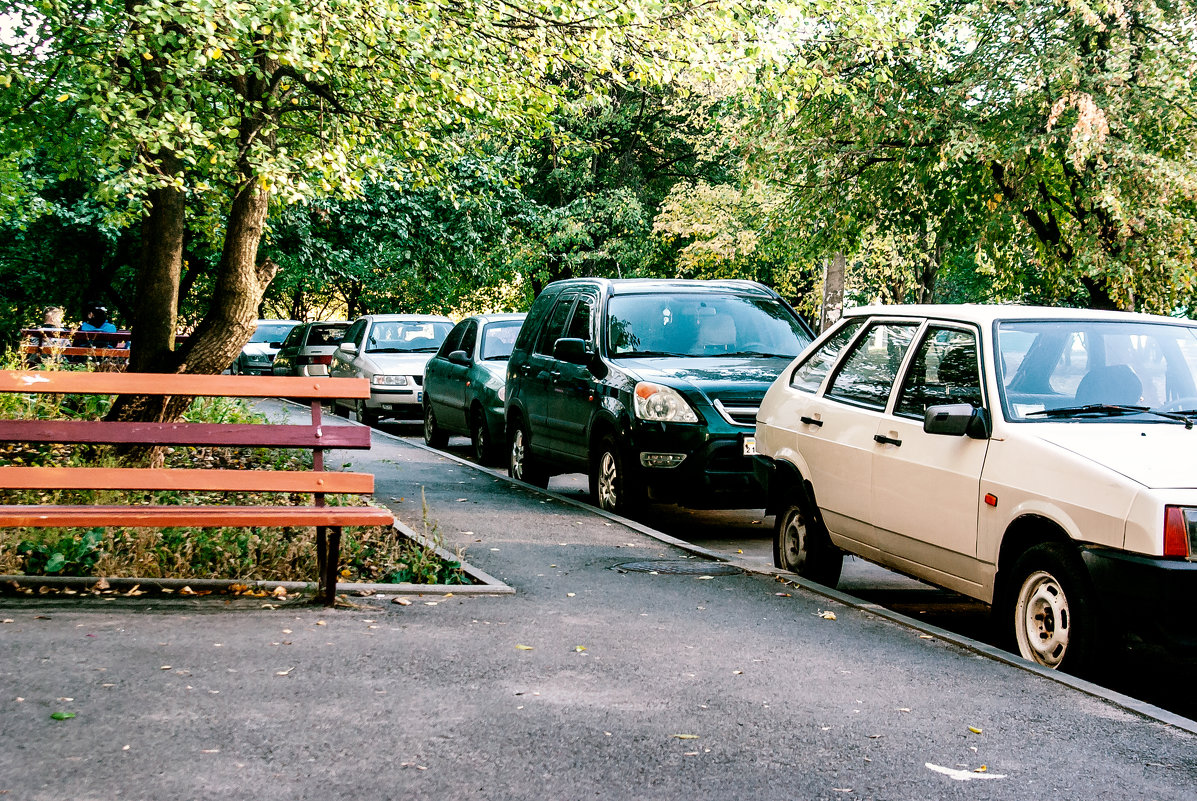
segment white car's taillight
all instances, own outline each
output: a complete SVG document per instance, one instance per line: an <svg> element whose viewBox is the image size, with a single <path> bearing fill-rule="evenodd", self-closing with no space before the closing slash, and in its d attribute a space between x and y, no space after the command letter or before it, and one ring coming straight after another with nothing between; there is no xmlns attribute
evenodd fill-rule
<svg viewBox="0 0 1197 801"><path fill-rule="evenodd" d="M1197 508L1192 507L1166 506L1165 511L1164 534L1164 556L1170 556L1188 558L1192 556L1197 549Z"/></svg>

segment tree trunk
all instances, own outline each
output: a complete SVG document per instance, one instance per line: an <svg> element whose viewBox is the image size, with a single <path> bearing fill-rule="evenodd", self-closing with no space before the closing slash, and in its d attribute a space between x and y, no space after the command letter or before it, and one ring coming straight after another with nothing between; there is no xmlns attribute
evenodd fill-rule
<svg viewBox="0 0 1197 801"><path fill-rule="evenodd" d="M142 225L142 239L134 301L132 328L135 335L131 346L128 370L132 372L173 372L178 362L174 350L185 226L185 199L183 193L172 185L154 190L149 194L150 212ZM175 176L181 167L177 156L164 150L160 156L160 163L166 176Z"/></svg>
<svg viewBox="0 0 1197 801"><path fill-rule="evenodd" d="M846 257L842 252L837 252L830 261L825 263L825 275L822 306L820 318L820 331L825 330L841 318L842 313L845 282Z"/></svg>

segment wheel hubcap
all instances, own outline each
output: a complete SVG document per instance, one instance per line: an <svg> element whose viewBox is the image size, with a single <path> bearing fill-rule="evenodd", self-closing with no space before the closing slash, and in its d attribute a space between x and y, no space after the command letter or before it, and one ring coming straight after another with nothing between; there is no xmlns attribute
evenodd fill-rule
<svg viewBox="0 0 1197 801"><path fill-rule="evenodd" d="M511 472L513 477L519 480L524 480L525 464L525 444L523 430L517 430L514 435L512 441L511 466Z"/></svg>
<svg viewBox="0 0 1197 801"><path fill-rule="evenodd" d="M608 451L604 451L600 458L598 476L598 499L600 507L609 510L615 510L618 502L618 469L614 455Z"/></svg>
<svg viewBox="0 0 1197 801"><path fill-rule="evenodd" d="M1038 571L1027 578L1021 589L1015 613L1017 638L1022 656L1048 667L1057 667L1063 660L1068 648L1070 629L1070 614L1068 601L1060 584L1052 575L1044 571Z"/></svg>
<svg viewBox="0 0 1197 801"><path fill-rule="evenodd" d="M803 566L805 559L805 544L806 528L800 513L794 512L787 521L782 533L782 549L787 567L795 571L799 570Z"/></svg>
<svg viewBox="0 0 1197 801"><path fill-rule="evenodd" d="M432 409L429 407L426 411L424 425L424 434L426 441L430 442L434 439L435 431L435 424Z"/></svg>
<svg viewBox="0 0 1197 801"><path fill-rule="evenodd" d="M486 429L484 425L476 423L475 426L474 437L476 456L480 460L485 457L488 448L488 444L486 440Z"/></svg>

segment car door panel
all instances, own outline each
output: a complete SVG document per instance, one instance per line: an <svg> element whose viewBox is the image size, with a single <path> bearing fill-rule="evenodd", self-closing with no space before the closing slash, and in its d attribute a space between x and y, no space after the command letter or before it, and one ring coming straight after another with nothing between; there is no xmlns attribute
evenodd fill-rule
<svg viewBox="0 0 1197 801"><path fill-rule="evenodd" d="M553 378L552 410L550 415L555 449L562 458L584 465L588 451L587 434L596 396L595 386L596 380L589 367L558 360ZM582 293L576 304L563 336L584 339L594 349L593 316L597 298L589 293Z"/></svg>

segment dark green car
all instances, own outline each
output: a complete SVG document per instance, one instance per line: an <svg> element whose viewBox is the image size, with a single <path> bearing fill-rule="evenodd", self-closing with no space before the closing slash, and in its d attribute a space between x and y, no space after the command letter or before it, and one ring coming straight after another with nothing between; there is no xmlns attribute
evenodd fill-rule
<svg viewBox="0 0 1197 801"><path fill-rule="evenodd" d="M504 453L503 416L506 364L525 316L521 314L491 314L466 317L453 328L436 354L425 366L423 403L425 442L432 447L444 447L451 433L470 435L476 458L483 464L501 463Z"/></svg>
<svg viewBox="0 0 1197 801"><path fill-rule="evenodd" d="M507 365L506 429L511 476L544 487L552 474L586 471L594 504L624 514L646 499L707 508L764 507L763 489L754 474L752 459L757 408L777 374L814 339L810 330L789 305L773 291L755 282L633 279L577 279L551 283L533 303Z"/></svg>

